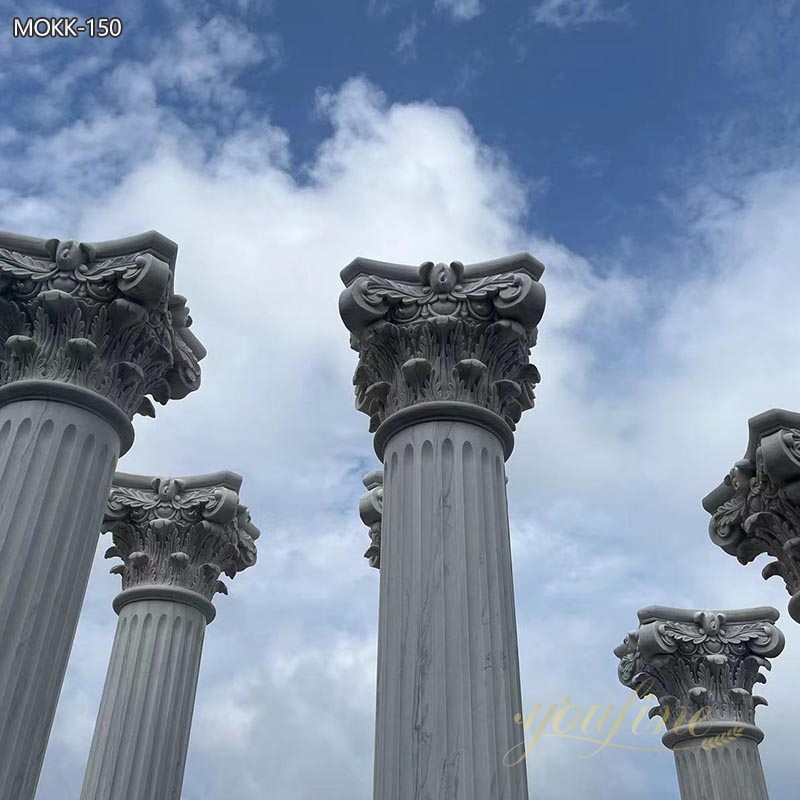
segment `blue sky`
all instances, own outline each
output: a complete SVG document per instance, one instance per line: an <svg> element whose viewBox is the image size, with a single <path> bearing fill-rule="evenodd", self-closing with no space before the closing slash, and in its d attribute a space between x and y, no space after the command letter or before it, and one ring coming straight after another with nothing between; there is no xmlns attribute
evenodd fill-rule
<svg viewBox="0 0 800 800"><path fill-rule="evenodd" d="M336 88L353 76L363 76L399 103L425 101L461 109L483 143L508 157L534 197L547 199L528 210L528 224L581 251L605 260L637 238L658 243L685 220L671 203L689 181L711 166L720 171L736 170L736 150L747 150L745 168L784 159L783 147L792 137L792 77L797 75L798 57L793 46L794 4L785 0L764 4L741 1L612 3L607 0L550 0L540 3L516 0L492 4L471 0L435 3L406 0L349 0L339 3L244 2L210 5L192 15L198 29L223 19L243 46L227 66L238 89L246 92L248 113L267 117L290 136L293 164L298 168L311 159L331 128L316 109L315 98L321 87ZM127 58L137 60L156 50L169 51L170 31L186 26L187 14L179 2L126 7L107 3L104 13L118 13L127 27L118 41L3 42L3 50L13 58L20 51L37 64L35 69L6 67L11 96L22 95L27 127L33 132L61 124L56 110L26 111L60 65L67 62L70 87L46 93L62 105L102 100L95 78ZM224 134L238 120L200 107L172 85L160 93L158 102L174 109L187 124L202 123ZM78 17L98 13L92 3L75 3L67 10Z"/></svg>
<svg viewBox="0 0 800 800"><path fill-rule="evenodd" d="M155 228L180 244L176 285L189 299L197 334L208 349L201 391L136 422L137 442L120 466L127 471L174 475L234 468L245 476L243 495L262 531L259 564L234 580L207 637L183 799L367 800L371 793L378 576L362 558L368 538L356 515L362 475L376 466L365 418L353 409L351 377L356 362L337 313L338 270L357 255L414 264L430 259L476 261L526 249L543 260L549 301L533 358L543 375L536 406L521 422L508 474L525 709L568 695L581 706L625 703L612 650L635 623L637 608L654 603L692 607L787 606L785 590L712 546L700 501L746 449L746 418L774 406L797 410L800 378L796 355L800 192L798 3L557 0L494 3L475 0L183 3L104 4L103 13L121 15L126 28L119 41L13 41L8 32L13 15L86 16L97 6L0 2L0 228L38 236L102 240ZM39 800L78 796L115 624L110 604L119 579L108 574L101 541L40 785ZM677 798L670 754L611 750L583 760L580 743L549 738L538 743L528 766L535 800ZM797 786L788 738L800 711L794 678L800 665L800 633L784 612L787 645L762 692L772 704L758 713L767 738L761 748L773 796L787 796Z"/></svg>

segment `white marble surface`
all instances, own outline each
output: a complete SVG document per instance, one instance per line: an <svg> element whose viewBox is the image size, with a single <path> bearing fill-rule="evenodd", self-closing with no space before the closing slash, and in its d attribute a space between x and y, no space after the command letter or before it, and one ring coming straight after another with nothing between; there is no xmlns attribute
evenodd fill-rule
<svg viewBox="0 0 800 800"><path fill-rule="evenodd" d="M758 745L753 739L743 737L709 750L704 750L699 739L684 742L677 747L690 747L690 749L674 750L681 800L769 800Z"/></svg>
<svg viewBox="0 0 800 800"><path fill-rule="evenodd" d="M16 800L33 798L84 595L120 445L118 433L96 414L69 404L42 400L23 400L0 407L0 797Z"/></svg>
<svg viewBox="0 0 800 800"><path fill-rule="evenodd" d="M140 600L124 605L121 610L80 800L179 800L184 772L205 630L207 622L204 613L196 607L170 600Z"/></svg>
<svg viewBox="0 0 800 800"><path fill-rule="evenodd" d="M375 800L528 800L524 762L509 769L502 759L519 741L519 727L512 718L522 712L503 453L498 437L481 427L465 422L425 422L396 433L385 449L384 498L381 567L375 779Z"/></svg>

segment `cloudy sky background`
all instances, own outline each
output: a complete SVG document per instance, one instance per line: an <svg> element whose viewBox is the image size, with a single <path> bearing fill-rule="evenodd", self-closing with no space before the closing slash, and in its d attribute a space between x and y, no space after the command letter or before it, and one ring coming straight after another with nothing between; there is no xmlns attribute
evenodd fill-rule
<svg viewBox="0 0 800 800"><path fill-rule="evenodd" d="M767 737L761 748L771 792L778 798L794 791L800 631L784 611L788 597L780 581L762 582L757 565L743 568L709 542L701 499L745 450L748 417L772 407L800 408L798 252L800 248L800 101L796 98L800 4L796 2L615 2L611 0L352 0L340 3L242 0L208 4L168 0L117 7L126 27L119 41L13 41L8 28L13 15L96 15L96 6L0 2L0 228L48 238L110 239L154 228L180 243L176 285L189 299L197 334L208 348L201 391L137 422L137 440L122 469L164 475L235 469L245 476L243 496L262 531L258 565L235 579L207 636L183 796L185 800L368 800L371 796L378 576L362 558L368 537L356 514L362 474L377 466L365 417L353 409L351 379L356 360L337 314L338 271L356 255L415 264L427 259L477 261L527 249L544 262L548 305L533 358L543 375L535 409L525 414L507 467L525 710L566 697L583 708L625 703L612 651L648 603L720 608L770 604L781 610L787 645L762 692L772 703L758 715ZM96 561L39 789L38 800L78 797L116 622L110 604L119 584L102 559L103 540ZM528 761L535 800L678 798L671 755L607 749L589 759L585 743L542 738ZM658 738L626 735L624 744L658 747Z"/></svg>

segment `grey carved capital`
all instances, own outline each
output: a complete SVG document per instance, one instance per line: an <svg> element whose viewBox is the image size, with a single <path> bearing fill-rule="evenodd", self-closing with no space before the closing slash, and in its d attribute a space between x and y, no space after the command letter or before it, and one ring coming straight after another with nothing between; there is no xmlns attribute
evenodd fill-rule
<svg viewBox="0 0 800 800"><path fill-rule="evenodd" d="M173 398L182 398L200 385L199 361L206 351L189 330L191 322L185 298L174 293L173 284L177 245L154 231L133 237L93 244L34 238L0 232L0 391L18 393L13 387L41 392L40 385L79 387L112 402L129 420L135 413L155 415L149 395L162 404Z"/></svg>
<svg viewBox="0 0 800 800"><path fill-rule="evenodd" d="M106 558L119 557L123 563L112 568L112 573L121 575L123 595L137 589L136 595L166 587L191 592L209 602L217 591L227 595L227 588L219 578L223 572L231 579L240 571L254 564L256 560L255 542L260 531L252 524L248 510L238 500L242 477L230 472L183 478L163 478L116 473L102 529L113 534L113 545L106 553Z"/></svg>
<svg viewBox="0 0 800 800"><path fill-rule="evenodd" d="M380 569L381 532L383 515L383 470L379 469L370 472L362 479L367 491L362 496L359 503L359 513L364 524L368 527L371 544L364 555L368 560L371 567Z"/></svg>
<svg viewBox="0 0 800 800"><path fill-rule="evenodd" d="M792 598L789 604L789 613L796 621L800 621L800 414L774 409L749 419L750 438L745 456L735 464L722 483L703 500L703 506L712 515L709 530L712 541L746 565L764 552L773 558L761 571L764 578L778 576L783 579Z"/></svg>
<svg viewBox="0 0 800 800"><path fill-rule="evenodd" d="M370 417L370 431L375 431L390 415L423 403L441 401L470 404L495 413L513 430L523 411L532 407L539 372L528 360L545 306L545 292L539 281L544 266L527 253L471 265L426 262L418 268L357 258L341 272L346 287L339 300L340 314L351 335L351 345L360 355L354 379L357 408Z"/></svg>
<svg viewBox="0 0 800 800"><path fill-rule="evenodd" d="M780 614L773 608L761 608L724 611L690 610L653 606L638 611L640 627L630 633L614 652L620 660L618 671L620 682L644 696L650 692L657 697L659 705L650 715L660 714L667 722L678 709L684 709L689 718L704 708L703 722L741 723L746 726L755 726L755 708L767 701L753 693L755 684L767 681L760 668L771 669L768 659L779 655L784 647L784 636L774 624Z"/></svg>

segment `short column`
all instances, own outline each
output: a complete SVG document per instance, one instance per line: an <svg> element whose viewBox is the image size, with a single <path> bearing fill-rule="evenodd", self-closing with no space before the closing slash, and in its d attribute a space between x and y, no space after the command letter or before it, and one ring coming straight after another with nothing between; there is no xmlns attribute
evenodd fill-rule
<svg viewBox="0 0 800 800"><path fill-rule="evenodd" d="M749 419L749 441L744 457L735 464L721 484L704 498L703 506L712 515L709 530L712 541L743 564L748 564L764 552L773 558L762 570L763 578L778 577L784 581L791 598L788 605L790 616L800 623L800 414L774 408Z"/></svg>
<svg viewBox="0 0 800 800"><path fill-rule="evenodd" d="M444 798L451 800L528 800L525 761L506 767L504 757L520 743L514 716L522 712L504 464L513 446L513 431L524 410L532 407L538 373L528 358L544 308L544 291L538 280L544 268L529 254L520 255L473 265L426 263L417 268L357 259L341 273L347 287L340 298L340 310L360 359L355 378L357 408L369 415L378 456L383 462L382 486L377 472L366 477L360 512L371 533L370 564L380 568L380 596L374 792L375 799Z"/></svg>
<svg viewBox="0 0 800 800"><path fill-rule="evenodd" d="M257 531L246 508L239 503L240 475L224 472L187 478L159 478L117 474L103 527L112 532L114 543L106 557L121 557L123 564L111 569L122 576L123 589L113 602L120 616L80 800L180 800L205 628L215 615L212 596L228 590L219 579L222 572L230 577L255 563Z"/></svg>
<svg viewBox="0 0 800 800"><path fill-rule="evenodd" d="M199 386L199 360L205 352L190 332L185 298L172 293L177 246L156 232L95 244L36 239L0 232L0 798L33 799L87 583L116 461L133 443L132 416L136 413L155 414L148 394L163 403L184 396Z"/></svg>
<svg viewBox="0 0 800 800"><path fill-rule="evenodd" d="M769 800L758 748L764 734L755 724L755 708L767 701L752 693L755 684L767 681L759 670L771 667L767 659L779 655L784 648L784 637L774 624L780 614L773 608L762 608L722 611L697 611L654 606L639 610L640 625L614 652L620 659L619 680L642 697L655 694L660 705L651 711L651 716L660 716L667 729L661 741L673 751L682 800L709 800L714 797L729 800Z"/></svg>

